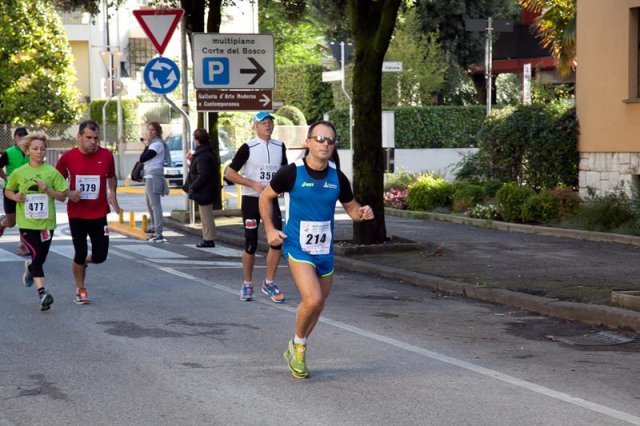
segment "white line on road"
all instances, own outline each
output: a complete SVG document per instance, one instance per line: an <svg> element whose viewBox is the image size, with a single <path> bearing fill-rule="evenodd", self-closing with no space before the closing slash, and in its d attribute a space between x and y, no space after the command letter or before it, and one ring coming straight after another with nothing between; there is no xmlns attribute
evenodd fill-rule
<svg viewBox="0 0 640 426"><path fill-rule="evenodd" d="M470 371L474 372L483 376L511 384L517 387L524 389L614 418L636 425L640 425L640 417L609 407L561 392L484 367L400 341L380 334L367 331L336 320L321 317L319 322L374 340L414 353ZM237 295L237 290L218 283L198 278L186 273L181 272L169 267L161 267L152 265L163 271L219 290L230 294ZM257 300L253 302L261 303L267 306L283 310L295 314L296 308L288 306L278 305L265 301Z"/></svg>

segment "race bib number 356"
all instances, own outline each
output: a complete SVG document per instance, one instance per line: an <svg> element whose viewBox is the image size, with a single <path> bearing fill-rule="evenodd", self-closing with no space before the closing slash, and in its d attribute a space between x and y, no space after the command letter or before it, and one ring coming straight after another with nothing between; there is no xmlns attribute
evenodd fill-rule
<svg viewBox="0 0 640 426"><path fill-rule="evenodd" d="M301 221L300 226L300 245L302 250L313 255L318 255L329 254L332 242L331 223L330 221Z"/></svg>
<svg viewBox="0 0 640 426"><path fill-rule="evenodd" d="M49 215L49 209L48 196L45 194L28 194L25 198L25 217L29 219L47 219Z"/></svg>

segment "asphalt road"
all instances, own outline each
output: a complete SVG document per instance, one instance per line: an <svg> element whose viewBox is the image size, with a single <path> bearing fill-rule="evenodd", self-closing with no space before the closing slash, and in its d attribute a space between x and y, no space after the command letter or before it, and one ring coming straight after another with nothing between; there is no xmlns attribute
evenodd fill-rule
<svg viewBox="0 0 640 426"><path fill-rule="evenodd" d="M366 275L336 272L334 289L323 316L308 344L308 364L313 376L307 380L292 379L281 355L291 334L298 297L283 262L277 281L290 300L277 306L259 294L254 302L240 302L238 295L241 274L238 248L195 249L196 237L168 231L169 244L154 245L113 235L108 263L89 266L87 282L92 305L74 305L70 268L72 249L63 213L46 266L47 286L56 299L50 312L39 312L35 290L21 287L22 259L12 255L18 236L12 229L0 241L1 294L0 301L0 425L56 425L77 424L106 425L294 424L493 425L595 425L640 424L640 365L636 346L580 346L560 342L564 339L588 335L601 330L573 323L566 323L512 309L444 295L424 289ZM124 208L138 209L138 196L121 195ZM255 275L256 282L264 276L261 257ZM180 196L164 201L181 205Z"/></svg>

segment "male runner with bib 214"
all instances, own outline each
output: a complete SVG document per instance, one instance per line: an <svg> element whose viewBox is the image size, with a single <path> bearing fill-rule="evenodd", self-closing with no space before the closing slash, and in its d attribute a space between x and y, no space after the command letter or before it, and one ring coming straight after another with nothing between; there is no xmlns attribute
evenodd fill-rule
<svg viewBox="0 0 640 426"><path fill-rule="evenodd" d="M259 202L268 242L271 246L283 244L292 276L301 298L296 313L294 338L290 340L284 356L294 378L308 378L310 373L306 365L306 351L307 339L318 321L331 289L334 269L333 265L334 251L333 246L334 214L336 203L339 200L350 218L356 221L370 220L375 217L370 206L362 206L355 200L347 177L330 160L336 147L336 130L330 122L320 121L310 126L305 144L308 151L306 156L284 167L274 176L269 185L261 194ZM280 193L286 193L289 198L284 232L278 230L271 220L272 203Z"/></svg>

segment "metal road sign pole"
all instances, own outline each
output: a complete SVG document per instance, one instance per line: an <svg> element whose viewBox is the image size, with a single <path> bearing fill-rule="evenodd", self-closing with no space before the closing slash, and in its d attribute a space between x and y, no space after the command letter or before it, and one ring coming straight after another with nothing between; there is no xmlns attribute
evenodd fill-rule
<svg viewBox="0 0 640 426"><path fill-rule="evenodd" d="M183 14L180 27L181 55L181 62L183 78L182 83L182 105L186 115L189 116L188 87L188 63L187 50L186 19ZM188 152L191 146L191 135L188 120L183 120L182 132L183 150L183 184L185 183L188 175L188 168L187 164ZM193 203L189 200L187 192L184 194L185 208L189 212L190 224L194 226L195 220L195 213Z"/></svg>
<svg viewBox="0 0 640 426"><path fill-rule="evenodd" d="M492 17L488 17L487 24L486 32L485 51L485 71L486 93L486 115L489 116L491 112L492 94L492 43L493 21Z"/></svg>
<svg viewBox="0 0 640 426"><path fill-rule="evenodd" d="M340 44L341 50L341 69L342 75L341 84L341 88L343 92L349 103L349 138L350 154L352 158L352 164L353 162L353 109L352 100L348 93L346 89L345 80L345 42L341 40Z"/></svg>

